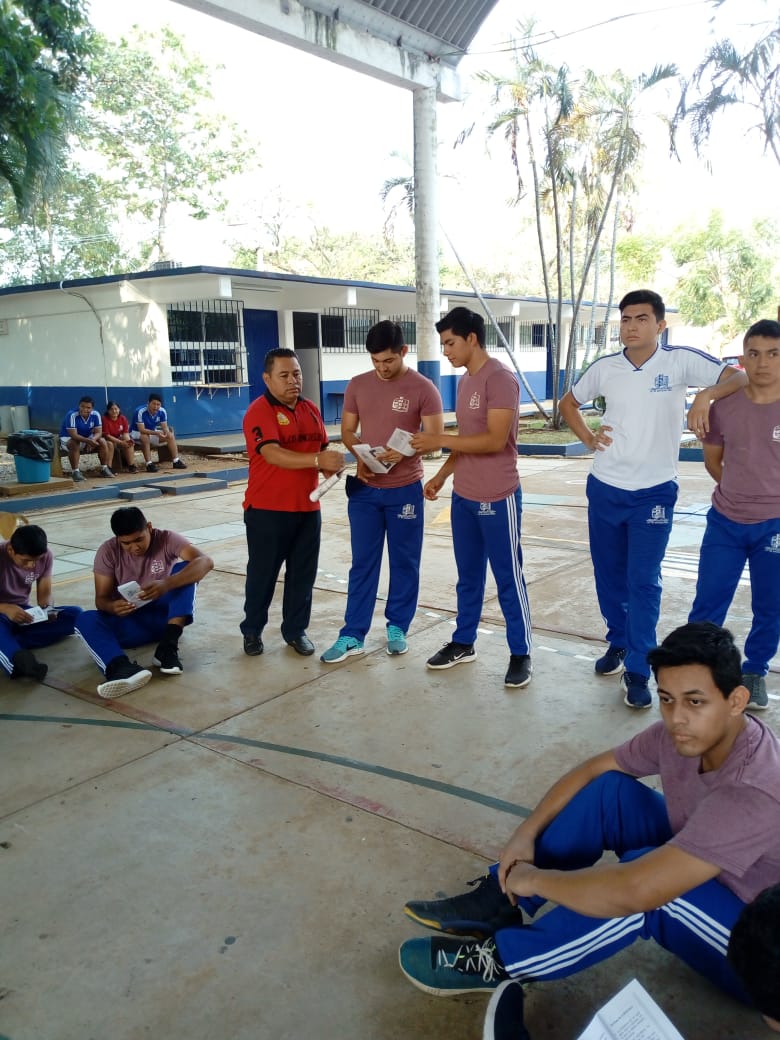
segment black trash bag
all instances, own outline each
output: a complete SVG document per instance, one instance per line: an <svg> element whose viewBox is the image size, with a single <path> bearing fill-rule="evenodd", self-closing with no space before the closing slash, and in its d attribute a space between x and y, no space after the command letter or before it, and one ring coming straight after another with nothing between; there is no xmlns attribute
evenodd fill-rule
<svg viewBox="0 0 780 1040"><path fill-rule="evenodd" d="M55 436L51 432L40 430L23 430L9 435L7 442L7 453L36 461L44 461L49 463L53 460L55 447Z"/></svg>

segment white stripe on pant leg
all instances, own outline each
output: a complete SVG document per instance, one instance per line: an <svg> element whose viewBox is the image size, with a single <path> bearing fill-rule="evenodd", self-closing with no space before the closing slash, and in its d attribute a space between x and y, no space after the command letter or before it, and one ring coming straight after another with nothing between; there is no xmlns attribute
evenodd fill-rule
<svg viewBox="0 0 780 1040"><path fill-rule="evenodd" d="M0 653L0 663L2 666L8 673L10 675L13 671L14 666L12 660L8 658L5 654Z"/></svg>
<svg viewBox="0 0 780 1040"><path fill-rule="evenodd" d="M506 498L506 516L510 545L515 586L525 628L529 654L532 646L532 631L530 607L527 594L527 590L523 577L523 571L520 562L520 525L518 521L517 504L514 494Z"/></svg>
<svg viewBox="0 0 780 1040"><path fill-rule="evenodd" d="M720 922L703 914L699 908L679 900L674 900L658 909L683 925L694 935L725 957L730 933Z"/></svg>
<svg viewBox="0 0 780 1040"><path fill-rule="evenodd" d="M602 923L591 932L580 936L552 950L505 965L506 969L510 975L532 978L538 978L560 970L584 959L596 951L611 946L631 932L638 932L644 924L644 914L635 914L627 917L611 919Z"/></svg>
<svg viewBox="0 0 780 1040"><path fill-rule="evenodd" d="M80 631L76 627L75 633L86 648L88 652L100 669L105 673L106 665L93 649L90 646Z"/></svg>

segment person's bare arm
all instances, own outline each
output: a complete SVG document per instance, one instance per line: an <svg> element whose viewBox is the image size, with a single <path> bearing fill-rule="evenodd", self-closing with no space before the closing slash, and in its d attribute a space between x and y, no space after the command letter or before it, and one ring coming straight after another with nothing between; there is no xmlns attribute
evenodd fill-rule
<svg viewBox="0 0 780 1040"><path fill-rule="evenodd" d="M716 383L699 391L695 396L688 413L687 421L688 427L692 432L706 434L709 430L709 411L711 403L731 395L747 384L747 376L745 372L732 366L727 366L721 373Z"/></svg>
<svg viewBox="0 0 780 1040"><path fill-rule="evenodd" d="M703 458L705 467L707 471L712 477L715 482L719 484L722 478L724 449L723 445L707 444L703 444Z"/></svg>
<svg viewBox="0 0 780 1040"><path fill-rule="evenodd" d="M504 409L488 408L486 419L486 430L482 433L471 435L448 434L443 431L434 433L425 431L415 434L410 441L416 452L424 453L446 448L461 454L491 454L501 451L509 438L515 419L514 409Z"/></svg>
<svg viewBox="0 0 780 1040"><path fill-rule="evenodd" d="M213 560L190 543L186 543L179 551L179 557L188 564L176 572L169 575L165 578L153 581L142 587L140 598L144 600L154 600L174 589L197 583L213 568Z"/></svg>
<svg viewBox="0 0 780 1040"><path fill-rule="evenodd" d="M121 597L115 598L117 586L116 579L112 576L94 573L95 589L95 607L104 612L121 616L132 613L137 607Z"/></svg>
<svg viewBox="0 0 780 1040"><path fill-rule="evenodd" d="M45 608L53 604L52 591L52 579L51 574L43 576L36 581L36 595L37 603L40 607Z"/></svg>
<svg viewBox="0 0 780 1040"><path fill-rule="evenodd" d="M536 838L581 789L597 777L609 771L621 771L612 751L607 751L586 760L557 780L541 799L529 816L516 829L499 857L498 880L503 890L507 892L506 877L518 862L532 863L534 858Z"/></svg>
<svg viewBox="0 0 780 1040"><path fill-rule="evenodd" d="M283 469L297 470L311 468L316 468L329 475L339 471L345 466L345 456L343 452L327 449L317 452L308 453L297 452L282 448L278 443L265 443L260 450L264 459L271 464Z"/></svg>
<svg viewBox="0 0 780 1040"><path fill-rule="evenodd" d="M456 467L457 453L452 452L448 455L440 468L434 476L426 482L423 489L424 497L431 501L435 501L444 484Z"/></svg>
<svg viewBox="0 0 780 1040"><path fill-rule="evenodd" d="M720 874L720 868L671 845L664 845L635 859L622 863L599 863L591 867L569 871L540 869L526 862L520 862L511 869L506 880L507 888L515 896L539 896L586 916L610 918L645 912L657 908Z"/></svg>
<svg viewBox="0 0 780 1040"><path fill-rule="evenodd" d="M585 421L578 402L570 390L560 401L559 408L562 417L572 432L591 451L603 450L613 442L609 434L613 430L610 426L601 424L597 430L591 429Z"/></svg>

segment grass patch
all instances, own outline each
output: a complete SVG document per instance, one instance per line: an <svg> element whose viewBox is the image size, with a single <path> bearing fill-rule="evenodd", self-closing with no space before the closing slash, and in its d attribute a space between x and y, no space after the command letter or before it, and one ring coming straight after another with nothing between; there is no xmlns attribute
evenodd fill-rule
<svg viewBox="0 0 780 1040"><path fill-rule="evenodd" d="M518 427L518 443L558 444L568 444L579 440L565 424L560 430L551 429L546 421L541 419L521 420ZM597 429L601 423L601 419L597 416L586 416L585 420L587 425L592 429Z"/></svg>

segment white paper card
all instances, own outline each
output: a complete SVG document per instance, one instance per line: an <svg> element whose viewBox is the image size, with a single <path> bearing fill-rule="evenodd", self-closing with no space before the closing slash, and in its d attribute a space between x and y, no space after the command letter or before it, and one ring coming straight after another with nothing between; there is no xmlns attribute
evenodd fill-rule
<svg viewBox="0 0 780 1040"><path fill-rule="evenodd" d="M626 986L599 1011L578 1040L685 1040L660 1008L638 981L634 979Z"/></svg>
<svg viewBox="0 0 780 1040"><path fill-rule="evenodd" d="M396 428L386 443L388 448L394 450L407 457L413 457L416 453L410 444L411 440L414 435L408 431Z"/></svg>
<svg viewBox="0 0 780 1040"><path fill-rule="evenodd" d="M137 607L141 607L146 605L151 601L140 598L141 586L135 581L131 581L118 586L117 590L123 598Z"/></svg>
<svg viewBox="0 0 780 1040"><path fill-rule="evenodd" d="M360 443L355 443L351 450L367 467L371 471L378 474L384 474L390 471L393 467L394 463L383 462L376 458L376 454L383 454L386 450L384 446L373 447Z"/></svg>
<svg viewBox="0 0 780 1040"><path fill-rule="evenodd" d="M24 607L25 611L32 619L29 623L33 624L47 621L49 617L49 613L48 610L39 606Z"/></svg>

